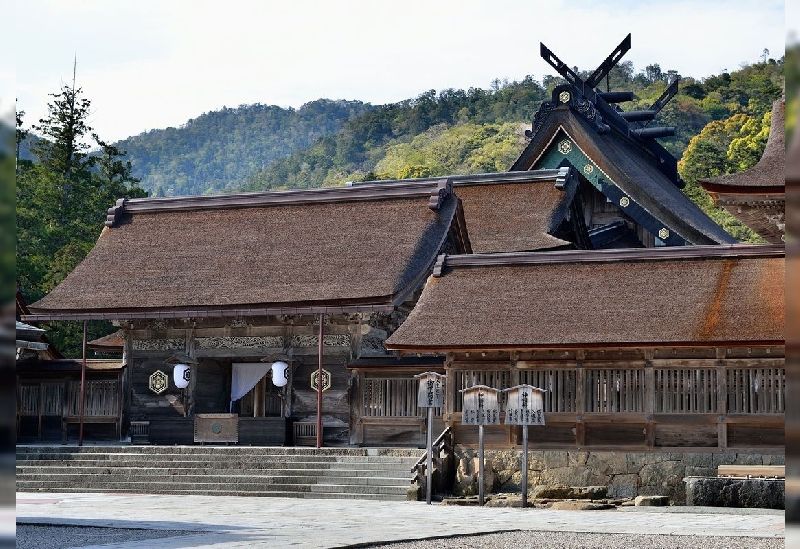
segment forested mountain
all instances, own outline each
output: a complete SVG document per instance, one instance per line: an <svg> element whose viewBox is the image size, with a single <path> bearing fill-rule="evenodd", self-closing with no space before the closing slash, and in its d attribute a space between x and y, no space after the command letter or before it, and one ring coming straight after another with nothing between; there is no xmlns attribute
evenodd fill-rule
<svg viewBox="0 0 800 549"><path fill-rule="evenodd" d="M296 150L308 147L322 136L339 131L345 121L365 113L373 107L359 101L350 101L321 99L306 104L297 110L259 104L241 106L203 114L180 127L154 130L120 141L116 145L127 152L132 163L134 174L142 180L142 187L155 196L189 195L230 191L238 188L249 175L261 170L277 159L287 156Z"/></svg>
<svg viewBox="0 0 800 549"><path fill-rule="evenodd" d="M482 89L430 91L412 100L379 107L346 123L341 131L321 138L311 148L298 150L248 178L242 189L258 190L342 185L343 181L483 171L499 171L508 168L514 145L506 138L497 143L484 142L472 131L458 126L486 126L485 136L494 138L497 126L507 124L527 126L543 100L549 99L551 90L562 81L558 78L547 77L540 83L527 76L520 82L496 82L491 90ZM783 83L783 61L768 60L731 73L725 73L700 80L690 78L682 79L679 93L661 112L654 124L677 126L677 137L661 140L665 147L679 159L691 140L710 122L741 114L761 120L770 109L772 101L780 95ZM636 100L623 106L627 111L651 106L676 75L674 71L662 71L658 65L651 65L637 74L630 63L622 63L611 72L608 89L634 91ZM461 161L447 157L447 146L440 140L457 142ZM518 142L517 153L524 146ZM430 143L429 151L423 143Z"/></svg>

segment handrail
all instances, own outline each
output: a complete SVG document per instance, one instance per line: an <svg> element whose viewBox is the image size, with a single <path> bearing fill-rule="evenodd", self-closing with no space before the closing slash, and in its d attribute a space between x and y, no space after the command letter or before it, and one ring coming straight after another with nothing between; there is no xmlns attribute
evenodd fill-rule
<svg viewBox="0 0 800 549"><path fill-rule="evenodd" d="M439 448L444 445L444 440L452 431L452 426L447 426L444 430L432 443L432 448ZM427 460L427 450L418 461L414 465L411 469L411 473L417 471L420 466L425 464Z"/></svg>

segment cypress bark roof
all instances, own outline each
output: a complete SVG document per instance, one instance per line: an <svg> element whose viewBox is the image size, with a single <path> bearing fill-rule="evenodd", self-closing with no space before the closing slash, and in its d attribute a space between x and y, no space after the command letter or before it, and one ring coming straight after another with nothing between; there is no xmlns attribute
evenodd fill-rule
<svg viewBox="0 0 800 549"><path fill-rule="evenodd" d="M553 147L560 132L573 140L576 144L628 198L690 244L699 245L737 243L736 239L727 233L687 197L657 166L658 159L628 136L624 136L614 129L602 133L583 116L566 103L553 107L552 103L545 109L540 110L531 141L514 164L511 170L527 170L542 167L536 163Z"/></svg>
<svg viewBox="0 0 800 549"><path fill-rule="evenodd" d="M75 270L45 298L29 306L34 319L106 318L140 318L222 316L325 310L369 310L393 306L422 284L446 238L460 206L450 188L415 188L376 193L373 187L347 188L173 199L138 199L123 203L110 211L110 219L91 252Z"/></svg>
<svg viewBox="0 0 800 549"><path fill-rule="evenodd" d="M785 173L786 183L790 185L796 185L800 184L800 125L796 123L789 144L785 162ZM800 102L798 102L798 111L800 111Z"/></svg>
<svg viewBox="0 0 800 549"><path fill-rule="evenodd" d="M566 348L593 346L620 346L783 343L785 311L785 259L783 246L756 246L737 245L699 247L594 251L541 252L526 254L496 254L492 256L449 256L435 269L443 275L430 277L417 304L404 323L386 340L386 348L412 352L441 352L447 350Z"/></svg>
<svg viewBox="0 0 800 549"><path fill-rule="evenodd" d="M578 188L578 181L573 169L559 169L449 176L455 193L461 200L472 252L480 253L541 250L573 245L572 243L554 236L556 229L568 218L570 205L574 199ZM384 180L377 183L383 188L389 190L396 186L418 185L429 188L439 180L434 178L402 180Z"/></svg>
<svg viewBox="0 0 800 549"><path fill-rule="evenodd" d="M455 191L462 201L465 218L473 251L477 253L528 251L568 246L572 243L551 235L567 215L569 203L573 200L577 184L568 192L558 189L551 180L529 184L457 185Z"/></svg>
<svg viewBox="0 0 800 549"><path fill-rule="evenodd" d="M697 180L707 191L717 193L733 192L738 193L744 192L765 193L784 193L786 171L785 158L785 95L773 102L770 129L766 146L761 158L756 165L744 171L712 178Z"/></svg>

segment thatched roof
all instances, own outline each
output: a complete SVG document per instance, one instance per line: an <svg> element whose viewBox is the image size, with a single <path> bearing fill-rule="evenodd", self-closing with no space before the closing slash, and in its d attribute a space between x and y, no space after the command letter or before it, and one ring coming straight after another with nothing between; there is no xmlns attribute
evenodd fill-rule
<svg viewBox="0 0 800 549"><path fill-rule="evenodd" d="M448 176L447 180L452 183L454 193L460 198L472 252L481 253L543 250L562 247L572 247L573 243L553 235L569 217L569 208L575 197L579 183L574 170L569 168L558 169ZM439 178L422 178L402 180L383 180L377 183L384 189L391 189L397 186L418 185L429 189L436 184Z"/></svg>
<svg viewBox="0 0 800 549"><path fill-rule="evenodd" d="M411 352L441 352L454 350L612 347L670 345L780 344L784 339L785 307L785 260L783 246L737 245L601 251L572 251L449 257L434 270L444 274L429 279L413 312L386 342L386 348Z"/></svg>
<svg viewBox="0 0 800 549"><path fill-rule="evenodd" d="M800 125L796 122L788 148L785 159L785 178L786 184L796 186L800 184ZM798 101L798 111L800 111L800 101Z"/></svg>
<svg viewBox="0 0 800 549"><path fill-rule="evenodd" d="M773 102L771 125L767 143L761 158L755 166L744 171L698 181L718 206L722 207L770 243L782 243L785 235L785 183L788 178L785 149L785 96Z"/></svg>
<svg viewBox="0 0 800 549"><path fill-rule="evenodd" d="M367 187L166 199L137 199L120 203L109 211L109 222L86 259L53 292L29 307L34 319L194 317L384 309L405 300L424 280L450 230L460 204L450 188L398 188L388 191Z"/></svg>
<svg viewBox="0 0 800 549"><path fill-rule="evenodd" d="M557 144L558 136L564 136L574 141L581 151L595 163L610 181L636 205L686 242L693 245L730 244L738 242L710 218L683 193L658 167L658 160L630 136L625 136L613 129L602 133L585 118L565 103L536 116L541 118L529 143L511 169L516 170L529 170L540 166L536 163Z"/></svg>
<svg viewBox="0 0 800 549"><path fill-rule="evenodd" d="M523 183L514 183L483 185L455 184L455 192L462 202L472 248L475 253L530 251L567 246L571 243L552 235L567 216L570 202L574 199L577 184L571 187L570 192L557 188L553 180Z"/></svg>
<svg viewBox="0 0 800 549"><path fill-rule="evenodd" d="M124 335L121 329L115 332L87 342L87 347L90 349L107 353L119 353L123 351L124 341Z"/></svg>
<svg viewBox="0 0 800 549"><path fill-rule="evenodd" d="M786 171L785 158L785 95L773 102L770 129L766 146L758 163L754 166L741 172L704 179L697 180L708 192L716 194L723 193L784 193Z"/></svg>

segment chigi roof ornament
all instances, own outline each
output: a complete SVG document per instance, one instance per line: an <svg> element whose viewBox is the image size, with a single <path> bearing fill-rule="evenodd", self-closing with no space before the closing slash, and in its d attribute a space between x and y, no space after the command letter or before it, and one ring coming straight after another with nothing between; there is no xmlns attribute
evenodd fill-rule
<svg viewBox="0 0 800 549"><path fill-rule="evenodd" d="M584 80L541 42L540 54L568 83L553 89L551 100L543 103L534 118L531 130L525 132L530 139L537 133L552 110L561 105L567 105L593 125L598 133L603 134L613 130L646 149L658 159L659 169L681 189L684 185L677 172L677 160L655 140L659 138L675 136L676 128L671 126L647 126L677 93L680 76L673 80L659 98L648 109L625 111L618 104L634 100L634 93L627 91L609 91L608 75L631 47L631 37L629 33L607 58ZM598 86L606 79L606 92L601 91Z"/></svg>

